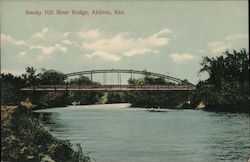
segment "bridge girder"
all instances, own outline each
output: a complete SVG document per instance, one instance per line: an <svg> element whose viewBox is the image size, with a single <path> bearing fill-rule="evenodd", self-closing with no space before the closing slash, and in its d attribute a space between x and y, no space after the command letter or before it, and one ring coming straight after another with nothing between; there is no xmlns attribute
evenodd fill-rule
<svg viewBox="0 0 250 162"><path fill-rule="evenodd" d="M93 70L83 71L75 72L66 74L64 74L68 77L80 75L90 74L92 77L92 74L103 73L123 73L134 74L149 75L155 77L164 78L178 83L182 83L188 85L193 85L193 84L188 82L188 83L183 80L181 80L181 79L166 75L152 72L144 71L134 70L130 69L132 70L120 69L104 69L102 70Z"/></svg>

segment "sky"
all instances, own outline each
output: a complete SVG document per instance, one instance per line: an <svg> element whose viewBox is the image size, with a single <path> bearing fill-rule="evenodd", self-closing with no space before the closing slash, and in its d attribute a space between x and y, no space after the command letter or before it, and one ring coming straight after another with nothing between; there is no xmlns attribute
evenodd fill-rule
<svg viewBox="0 0 250 162"><path fill-rule="evenodd" d="M187 79L192 83L197 83L199 79L205 79L209 76L205 73L198 75L198 72L201 68L202 56L215 57L221 55L225 50L240 49L244 48L248 50L248 1L237 1L155 1L151 0L139 1L43 1L24 0L14 1L7 1L5 0L0 2L1 14L1 73L11 73L17 75L25 73L25 67L32 66L38 70L42 68L49 69L54 69L61 72L66 73L88 70L109 69L125 69L144 70L172 76L182 79ZM44 10L54 10L54 15L46 15ZM96 14L92 11L107 11L106 14ZM72 14L72 10L78 13ZM119 11L120 15L114 12Z"/></svg>

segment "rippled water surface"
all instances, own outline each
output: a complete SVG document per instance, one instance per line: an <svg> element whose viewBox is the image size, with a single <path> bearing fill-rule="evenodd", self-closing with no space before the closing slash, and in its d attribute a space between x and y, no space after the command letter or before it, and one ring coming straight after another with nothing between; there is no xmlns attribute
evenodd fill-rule
<svg viewBox="0 0 250 162"><path fill-rule="evenodd" d="M249 115L245 114L217 113L208 112L197 110L177 110L165 112L149 112L143 109L135 108L120 108L125 105L115 105L91 106L71 106L64 108L58 108L43 110L38 112L43 112L43 124L53 135L61 139L68 139L72 144L80 143L86 153L89 152L92 159L98 162L184 162L199 162L230 161L247 161L247 158L250 157L250 128Z"/></svg>

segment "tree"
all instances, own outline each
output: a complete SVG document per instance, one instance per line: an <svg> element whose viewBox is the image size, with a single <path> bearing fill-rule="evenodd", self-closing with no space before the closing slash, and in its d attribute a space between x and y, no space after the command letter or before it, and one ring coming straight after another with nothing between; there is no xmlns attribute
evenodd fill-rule
<svg viewBox="0 0 250 162"><path fill-rule="evenodd" d="M207 106L207 109L215 109L219 111L248 111L249 101L249 86L248 82L249 76L249 53L244 49L238 51L234 50L230 52L231 51L226 51L220 56L214 58L204 57L202 63L201 61L202 68L199 73L206 72L210 75L208 79L199 83L197 87L196 100L198 98L203 101L204 101ZM212 86L206 86L210 84Z"/></svg>
<svg viewBox="0 0 250 162"><path fill-rule="evenodd" d="M128 92L126 97L122 97L126 100L124 101L128 101L133 105L131 106L141 107L145 107L149 108L154 107L162 107L167 108L165 107L171 108L175 108L179 105L184 103L190 100L191 99L191 95L190 93L180 92L166 92L160 91L162 92L154 91L156 92L136 91L131 91L133 92ZM166 79L161 77L157 78L153 77L149 75L145 75L143 78L133 79L129 79L128 82L131 85L175 85L175 83L172 83L165 80ZM112 95L114 96L109 96L109 101L113 101L112 97L116 98L114 100L122 102L122 100L118 97L120 96L116 96ZM189 82L186 80L184 80L184 82Z"/></svg>
<svg viewBox="0 0 250 162"><path fill-rule="evenodd" d="M24 80L20 77L13 76L13 75L9 73L7 74L3 74L5 73L1 74L1 104L4 105L10 105L17 104L19 100L20 100L25 96L21 95L20 89L24 87L25 85L25 80Z"/></svg>
<svg viewBox="0 0 250 162"><path fill-rule="evenodd" d="M64 84L65 82L66 77L67 79L66 75L62 73L51 69L47 70L45 69L41 69L41 73L39 74L40 84L45 85L49 85Z"/></svg>
<svg viewBox="0 0 250 162"><path fill-rule="evenodd" d="M214 85L218 88L222 88L223 81L224 82L234 82L232 81L240 82L244 82L248 81L249 73L249 68L248 70L249 62L249 55L244 48L238 52L234 50L231 54L228 50L223 53L224 54L215 58L204 57L202 62L201 65L203 66L199 73L203 72L207 72L209 74L208 83Z"/></svg>
<svg viewBox="0 0 250 162"><path fill-rule="evenodd" d="M79 78L71 79L70 82L71 84L84 85L91 85L92 83L90 79L88 77L84 76L80 76ZM96 82L95 84L97 84Z"/></svg>
<svg viewBox="0 0 250 162"><path fill-rule="evenodd" d="M27 85L32 86L34 86L37 82L37 75L34 73L36 73L36 69L35 71L34 67L26 67L26 74L21 75L23 76L25 80Z"/></svg>
<svg viewBox="0 0 250 162"><path fill-rule="evenodd" d="M69 98L70 102L77 101L81 102L79 103L84 105L87 104L94 104L100 101L100 100L103 95L103 93L102 92L88 91L90 92L78 91L73 91L69 93ZM100 83L96 82L92 82L88 77L84 76L80 76L79 78L75 78L70 80L70 84L76 84L80 86L83 85L100 85Z"/></svg>

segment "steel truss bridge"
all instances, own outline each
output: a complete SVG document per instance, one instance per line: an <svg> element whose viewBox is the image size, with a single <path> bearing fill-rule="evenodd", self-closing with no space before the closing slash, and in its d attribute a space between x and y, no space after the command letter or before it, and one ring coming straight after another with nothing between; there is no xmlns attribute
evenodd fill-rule
<svg viewBox="0 0 250 162"><path fill-rule="evenodd" d="M25 91L192 91L196 89L195 85L192 84L183 80L170 76L162 74L155 73L144 71L135 70L113 69L108 69L106 70L94 70L75 72L66 74L64 75L68 78L65 80L67 80L65 85L42 85L30 87L23 88L20 90ZM134 80L134 74L139 74L156 78L163 78L169 82L176 83L172 85L148 85L144 84L138 85L125 85L121 84L121 74L130 74L130 78ZM103 84L101 85L76 85L68 84L68 79L71 77L77 76L90 75L90 79L92 84L93 82L93 75L95 74L103 74ZM106 82L106 74L109 73L116 73L117 75L117 84L107 85Z"/></svg>

